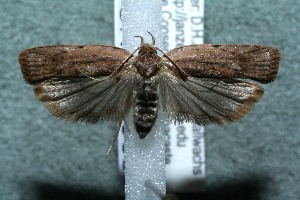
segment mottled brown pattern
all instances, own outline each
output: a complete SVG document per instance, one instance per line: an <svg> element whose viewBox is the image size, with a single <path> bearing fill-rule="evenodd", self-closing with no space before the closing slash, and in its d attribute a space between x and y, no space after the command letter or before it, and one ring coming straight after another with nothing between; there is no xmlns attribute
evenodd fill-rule
<svg viewBox="0 0 300 200"><path fill-rule="evenodd" d="M37 83L52 78L74 78L90 76L94 77L97 76L109 75L116 70L119 65L131 54L127 51L117 47L106 45L62 45L60 46L49 46L37 47L24 50L19 56L19 60L24 79L31 84Z"/></svg>
<svg viewBox="0 0 300 200"><path fill-rule="evenodd" d="M190 76L202 78L219 78L223 79L228 78L243 78L250 79L264 83L268 83L276 79L279 66L280 56L279 50L272 47L252 45L225 45L198 44L176 48L166 53L173 61L179 67Z"/></svg>

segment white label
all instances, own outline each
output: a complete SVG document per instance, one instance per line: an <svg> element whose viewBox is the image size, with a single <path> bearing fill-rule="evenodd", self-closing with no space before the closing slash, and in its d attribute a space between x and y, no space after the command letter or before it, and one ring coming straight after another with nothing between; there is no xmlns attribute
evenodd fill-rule
<svg viewBox="0 0 300 200"><path fill-rule="evenodd" d="M164 127L165 139L165 151L166 171L167 185L168 191L181 192L186 192L197 191L201 190L201 183L203 182L205 175L205 165L204 132L204 128L195 124L188 123L177 125L171 124L173 123L166 122Z"/></svg>
<svg viewBox="0 0 300 200"><path fill-rule="evenodd" d="M163 0L163 5L162 10L163 14L162 29L162 36L163 40L161 49L165 51L171 50L176 47L193 44L203 44L204 28L204 0Z"/></svg>
<svg viewBox="0 0 300 200"><path fill-rule="evenodd" d="M177 125L175 125L167 121L164 126L164 130L166 142L166 147L165 151L166 155L166 175L168 192L182 192L197 191L201 190L201 183L203 182L205 175L205 155L204 132L204 128L194 124L188 123ZM192 44L203 44L204 22L204 0L163 0L163 5L162 9L163 13L162 30L162 46L159 47L165 52L176 47ZM115 30L115 46L121 46L122 42L122 24L120 15L121 4L121 0L115 0ZM123 153L124 137L123 128L121 128L118 139L118 153L119 171L122 177L124 175L124 157ZM188 184L190 183L198 183L196 184Z"/></svg>
<svg viewBox="0 0 300 200"><path fill-rule="evenodd" d="M114 41L115 46L120 47L122 46L122 29L121 12L121 0L114 0L114 38L115 36Z"/></svg>

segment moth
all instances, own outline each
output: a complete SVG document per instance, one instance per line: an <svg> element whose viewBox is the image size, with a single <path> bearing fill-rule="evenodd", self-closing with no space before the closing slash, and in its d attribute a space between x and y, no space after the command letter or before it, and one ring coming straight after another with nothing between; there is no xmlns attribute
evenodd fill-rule
<svg viewBox="0 0 300 200"><path fill-rule="evenodd" d="M81 121L94 124L100 120L107 120L116 121L119 125L132 108L134 126L140 138L145 138L155 124L158 110L162 109L166 117L174 123L191 122L202 126L212 123L221 125L238 120L247 114L256 102L262 98L264 90L259 84L248 80L253 80L265 84L271 82L276 79L280 58L279 49L266 46L250 45L225 45L197 44L179 47L165 53L155 45L155 37L149 32L152 38L151 44L145 43L143 37L139 36L142 44L132 53L124 49L108 45L66 45L37 47L24 50L19 56L19 61L24 78L27 83L33 85L35 94L38 100L42 101L51 114L59 118L74 122ZM158 52L162 53L161 57Z"/></svg>

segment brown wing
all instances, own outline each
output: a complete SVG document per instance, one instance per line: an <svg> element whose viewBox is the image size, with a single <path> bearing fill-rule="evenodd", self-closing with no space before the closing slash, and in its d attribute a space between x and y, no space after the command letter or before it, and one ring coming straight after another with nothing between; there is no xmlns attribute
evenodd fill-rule
<svg viewBox="0 0 300 200"><path fill-rule="evenodd" d="M228 78L245 78L250 79L264 83L268 83L276 79L280 58L280 54L278 49L266 46L248 45L221 45L200 44L196 45L192 45L176 48L166 53L166 55L170 57L176 65L189 75L191 76L203 78L219 78L223 79ZM164 62L168 61L165 57Z"/></svg>
<svg viewBox="0 0 300 200"><path fill-rule="evenodd" d="M29 83L33 84L52 78L74 78L90 76L94 77L99 76L103 76L111 74L130 54L128 51L117 47L105 45L62 45L60 46L46 46L27 49L20 53L19 60L24 79Z"/></svg>
<svg viewBox="0 0 300 200"><path fill-rule="evenodd" d="M191 122L203 126L210 123L216 123L220 125L238 120L244 116L250 111L254 104L260 100L264 91L262 87L254 83L248 82L242 82L237 80L229 79L228 80L205 78L188 77L188 80L184 81L166 70L162 70L158 77L159 84L160 100L164 111L167 117L174 122Z"/></svg>
<svg viewBox="0 0 300 200"><path fill-rule="evenodd" d="M44 106L48 109L50 113L59 118L66 119L71 122L83 121L89 123L95 123L100 120L108 120L119 121L123 119L131 107L137 82L135 73L131 70L127 70L123 72L122 77L118 77L118 82L115 81L115 77L111 76L98 77L94 79L85 77L86 78L72 78L66 79L54 78L35 84L35 94L40 101L44 102Z"/></svg>

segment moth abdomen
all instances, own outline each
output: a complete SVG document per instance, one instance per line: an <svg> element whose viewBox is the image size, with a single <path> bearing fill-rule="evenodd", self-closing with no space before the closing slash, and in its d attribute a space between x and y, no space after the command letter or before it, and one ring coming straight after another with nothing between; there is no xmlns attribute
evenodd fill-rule
<svg viewBox="0 0 300 200"><path fill-rule="evenodd" d="M155 123L157 116L158 108L158 104L157 85L149 79L145 79L138 88L138 90L136 94L136 98L134 103L133 118L135 127L138 134L141 139L145 137L151 130Z"/></svg>

